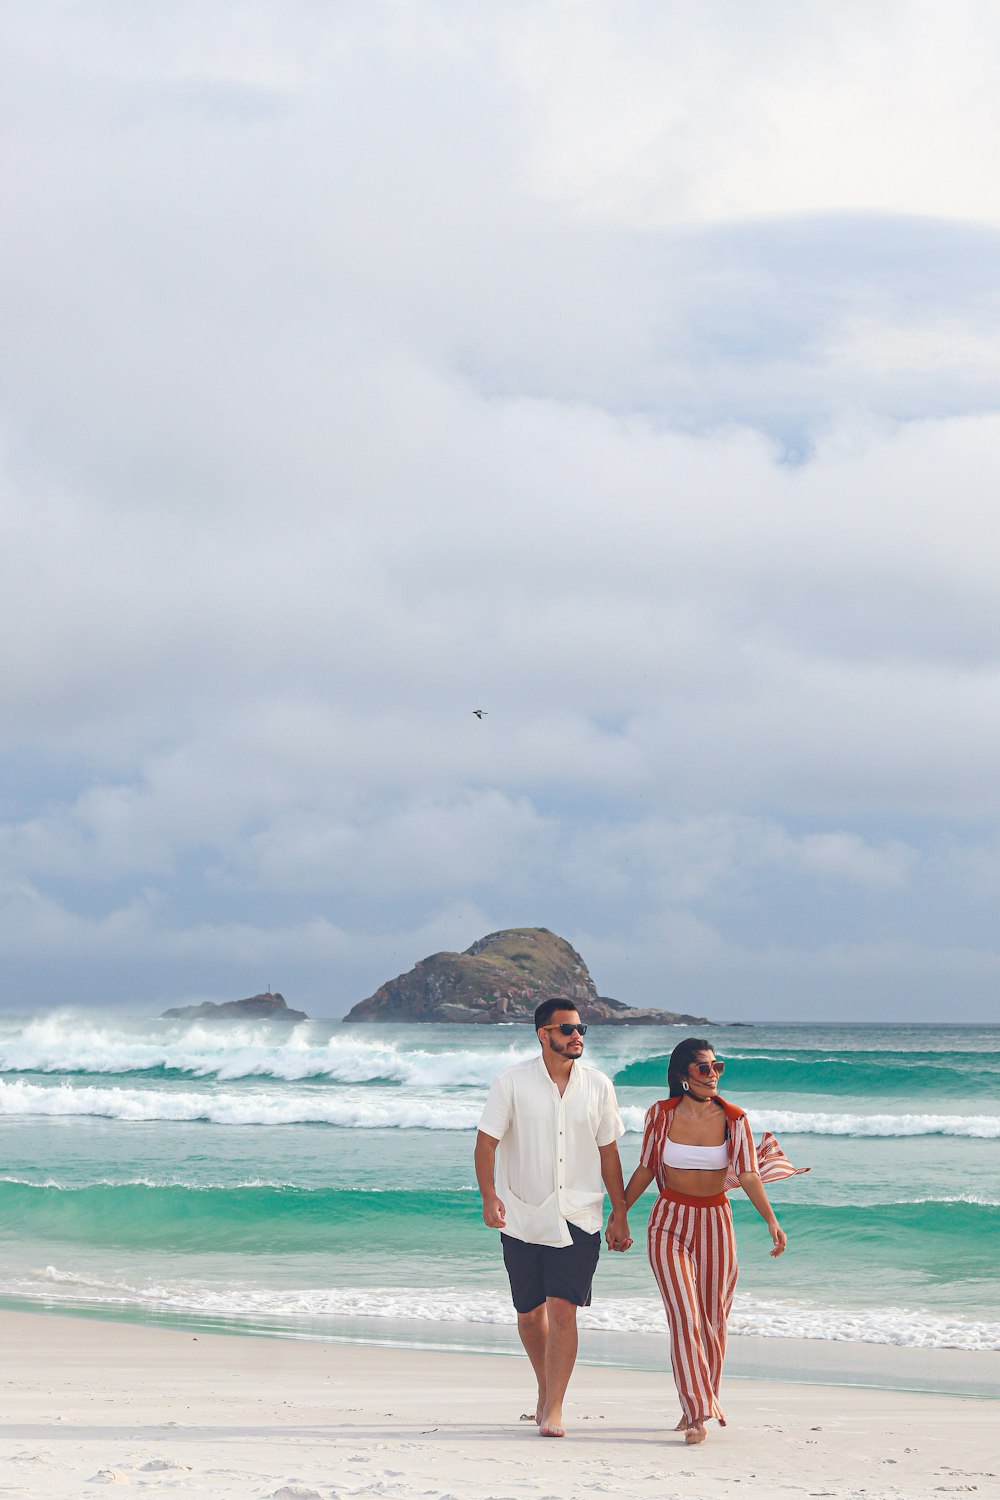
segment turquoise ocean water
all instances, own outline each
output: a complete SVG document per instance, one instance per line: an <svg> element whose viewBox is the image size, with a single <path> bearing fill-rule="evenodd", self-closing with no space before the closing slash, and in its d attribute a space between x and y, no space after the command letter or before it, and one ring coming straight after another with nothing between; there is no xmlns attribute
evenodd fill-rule
<svg viewBox="0 0 1000 1500"><path fill-rule="evenodd" d="M471 1162L475 1125L492 1075L538 1050L533 1033L519 1026L344 1026L336 1022L223 1026L65 1013L0 1021L0 1300L5 1304L325 1338L365 1338L487 1347L512 1318L496 1235L482 1225ZM712 1043L729 1064L723 1092L747 1109L755 1132L773 1129L791 1159L813 1171L771 1189L791 1247L779 1263L768 1258L769 1239L742 1194L733 1195L742 1271L731 1329L767 1337L1000 1351L1000 1027L759 1026L710 1029ZM665 1058L683 1028L593 1028L587 1038L587 1060L614 1078L628 1132L620 1145L627 1176L636 1163L644 1110L664 1092ZM601 1257L593 1308L582 1315L604 1359L632 1363L622 1332L663 1342L663 1317L639 1234L630 1255ZM642 1204L633 1213L633 1233L645 1225Z"/></svg>

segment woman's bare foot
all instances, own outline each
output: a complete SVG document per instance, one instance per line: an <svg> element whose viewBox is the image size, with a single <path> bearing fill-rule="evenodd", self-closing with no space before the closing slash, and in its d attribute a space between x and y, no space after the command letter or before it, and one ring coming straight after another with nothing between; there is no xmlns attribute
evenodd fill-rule
<svg viewBox="0 0 1000 1500"><path fill-rule="evenodd" d="M686 1418L682 1415L675 1427L674 1431L686 1431L688 1424Z"/></svg>
<svg viewBox="0 0 1000 1500"><path fill-rule="evenodd" d="M540 1391L537 1398L534 1412L521 1412L519 1420L525 1422L533 1422L536 1426L541 1424L544 1407L544 1394Z"/></svg>
<svg viewBox="0 0 1000 1500"><path fill-rule="evenodd" d="M707 1431L703 1423L696 1422L689 1425L685 1428L685 1440L686 1444L691 1445L699 1443L705 1440L707 1436Z"/></svg>

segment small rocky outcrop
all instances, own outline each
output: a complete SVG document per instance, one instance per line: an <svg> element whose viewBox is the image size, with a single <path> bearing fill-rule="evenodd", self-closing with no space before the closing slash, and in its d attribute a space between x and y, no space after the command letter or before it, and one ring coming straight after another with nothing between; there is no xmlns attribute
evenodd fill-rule
<svg viewBox="0 0 1000 1500"><path fill-rule="evenodd" d="M617 1000L599 996L583 958L568 942L544 928L506 929L481 938L462 953L442 952L421 960L409 972L385 983L371 996L355 1005L345 1018L345 1022L442 1022L467 1023L532 1022L535 1006L550 996L564 997L576 1006L582 1019L588 1023L617 1025L694 1023L707 1024L706 1019L658 1009L636 1009Z"/></svg>
<svg viewBox="0 0 1000 1500"><path fill-rule="evenodd" d="M162 1013L162 1018L202 1019L207 1020L274 1020L292 1023L309 1019L305 1012L289 1008L281 994L268 992L236 1001L217 1003L208 1001L195 1005L171 1008Z"/></svg>

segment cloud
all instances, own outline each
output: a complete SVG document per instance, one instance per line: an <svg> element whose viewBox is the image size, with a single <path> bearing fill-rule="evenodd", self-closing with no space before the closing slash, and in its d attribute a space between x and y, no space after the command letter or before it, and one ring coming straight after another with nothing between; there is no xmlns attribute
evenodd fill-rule
<svg viewBox="0 0 1000 1500"><path fill-rule="evenodd" d="M998 126L991 45L1000 31L996 14L977 0L961 2L946 16L928 0L891 0L875 9L857 0L833 8L771 0L750 10L733 0L693 14L680 0L663 5L597 3L574 8L538 6L530 24L513 29L506 51L537 110L536 181L543 192L572 202L581 213L649 229L666 223L853 208L971 219L997 218L1000 204L990 157Z"/></svg>
<svg viewBox="0 0 1000 1500"><path fill-rule="evenodd" d="M989 1004L993 925L983 897L996 843L1000 619L994 577L1000 526L993 485L1000 441L994 103L983 8L883 7L719 7L697 14L677 4L319 6L304 0L285 8L176 7L153 18L109 4L84 18L39 7L19 14L0 71L0 134L16 163L0 265L0 472L3 804L0 819L5 938L25 1005L58 996L67 971L96 997L246 989L267 962L323 1007L350 1003L436 945L462 948L491 927L541 922L576 940L609 992L652 1001L674 971L715 998L801 1016L811 957L825 1005L846 976L886 1015L910 1005L915 973L945 974L952 953L974 1009Z"/></svg>

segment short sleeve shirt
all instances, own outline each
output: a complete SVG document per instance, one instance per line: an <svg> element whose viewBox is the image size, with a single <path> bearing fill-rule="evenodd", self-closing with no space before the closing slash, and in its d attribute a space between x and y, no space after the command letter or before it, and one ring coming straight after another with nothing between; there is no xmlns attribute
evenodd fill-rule
<svg viewBox="0 0 1000 1500"><path fill-rule="evenodd" d="M591 1234L602 1227L604 1192L599 1151L625 1134L613 1086L605 1075L576 1060L562 1096L540 1057L506 1070L493 1081L478 1128L499 1141L496 1169L496 1189L506 1208L506 1235L529 1243L561 1247L572 1243L568 1222Z"/></svg>

